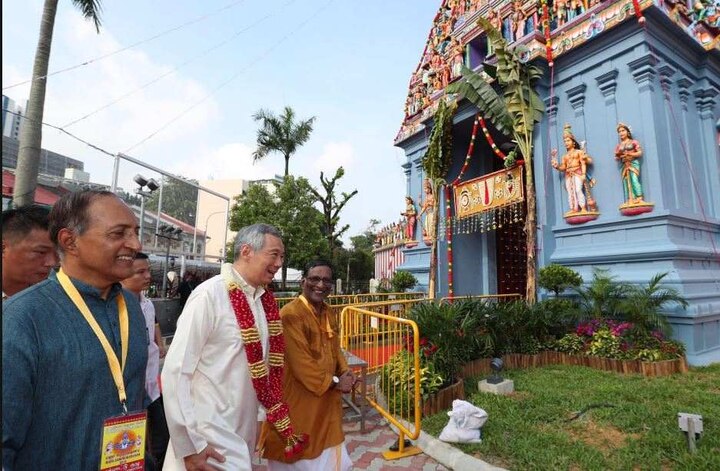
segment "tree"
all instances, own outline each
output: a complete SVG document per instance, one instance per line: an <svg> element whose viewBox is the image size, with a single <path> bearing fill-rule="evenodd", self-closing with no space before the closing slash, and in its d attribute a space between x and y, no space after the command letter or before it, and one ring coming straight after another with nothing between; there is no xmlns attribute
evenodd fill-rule
<svg viewBox="0 0 720 471"><path fill-rule="evenodd" d="M311 260L328 256L328 247L321 230L323 222L322 215L313 205L315 198L310 189L310 184L305 178L288 176L282 183L275 183L275 195L271 194L266 188L260 185L251 185L247 192L236 197L230 215L230 229L236 231L245 226L257 223L265 223L273 225L282 233L286 254L285 261L282 268L282 289L286 289L287 267L300 269Z"/></svg>
<svg viewBox="0 0 720 471"><path fill-rule="evenodd" d="M525 160L527 203L527 214L525 228L527 243L527 277L526 300L531 304L536 301L537 291L537 269L536 252L537 240L536 195L534 182L532 149L534 125L541 121L544 111L544 105L534 88L535 83L543 76L543 71L540 67L522 62L516 49L511 49L499 31L494 28L488 20L480 18L477 23L486 32L488 40L492 43L497 59L496 67L485 65L482 70L495 79L502 93L500 94L478 73L467 68L463 68L461 81L452 84L445 90L449 93L457 93L475 105L484 116L490 119L497 130L513 138L521 155ZM507 165L515 159L510 158L505 160Z"/></svg>
<svg viewBox="0 0 720 471"><path fill-rule="evenodd" d="M417 283L416 277L411 273L407 271L397 270L393 275L390 281L393 291L399 293L404 292L408 289L412 289Z"/></svg>
<svg viewBox="0 0 720 471"><path fill-rule="evenodd" d="M539 271L538 282L539 286L555 294L555 298L559 297L560 293L569 288L578 288L582 283L582 277L575 271L565 266L556 264L550 264L543 268Z"/></svg>
<svg viewBox="0 0 720 471"><path fill-rule="evenodd" d="M263 122L257 133L257 148L252 154L254 161L259 161L274 151L282 154L285 160L285 177L289 176L289 158L308 140L313 128L313 124L316 118L312 117L303 121L295 122L295 111L289 107L285 107L281 116L276 116L270 111L262 109L253 115L253 120Z"/></svg>
<svg viewBox="0 0 720 471"><path fill-rule="evenodd" d="M196 217L198 193L198 188L186 182L169 177L164 177L162 189L162 212L186 223L195 226L196 224ZM146 205L147 209L157 212L160 200L160 191L154 191ZM195 184L199 184L197 180L188 179L187 181Z"/></svg>
<svg viewBox="0 0 720 471"><path fill-rule="evenodd" d="M25 117L21 131L14 192L13 196L14 206L19 207L29 205L33 203L36 188L42 142L42 125L44 110L48 69L54 25L57 9L58 0L45 0L43 10L38 42L34 62L32 80ZM100 25L100 0L73 0L73 4L80 10L85 19L89 19L93 21L98 33Z"/></svg>
<svg viewBox="0 0 720 471"><path fill-rule="evenodd" d="M316 189L311 187L311 190L318 202L322 205L324 218L325 232L331 254L336 246L336 242L349 227L347 224L338 229L339 217L340 212L350 199L358 193L358 190L354 190L350 193L342 192L339 201L335 193L335 187L338 180L344 175L344 171L343 167L339 167L334 177L330 179L325 178L323 172L320 173L320 181L326 193L322 196Z"/></svg>

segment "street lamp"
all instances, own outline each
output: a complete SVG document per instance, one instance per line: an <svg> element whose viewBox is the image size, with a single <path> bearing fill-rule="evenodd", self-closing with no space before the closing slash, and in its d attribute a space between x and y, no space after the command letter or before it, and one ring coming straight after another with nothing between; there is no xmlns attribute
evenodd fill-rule
<svg viewBox="0 0 720 471"><path fill-rule="evenodd" d="M155 235L161 238L167 239L165 260L163 274L163 283L162 287L163 297L167 298L167 276L170 245L171 241L182 241L180 234L183 232L182 229L163 224L159 228Z"/></svg>
<svg viewBox="0 0 720 471"><path fill-rule="evenodd" d="M143 238L144 214L145 200L150 197L152 193L159 188L159 184L152 178L149 180L137 173L133 179L139 186L136 190L136 194L140 196L141 201L139 231L141 245ZM143 191L147 185L148 191Z"/></svg>

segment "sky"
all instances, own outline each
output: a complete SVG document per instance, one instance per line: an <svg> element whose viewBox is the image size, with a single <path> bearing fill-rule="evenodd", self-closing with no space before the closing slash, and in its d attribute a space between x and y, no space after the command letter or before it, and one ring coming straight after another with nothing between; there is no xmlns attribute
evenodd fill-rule
<svg viewBox="0 0 720 471"><path fill-rule="evenodd" d="M100 34L69 0L60 0L56 17L49 71L72 69L48 77L44 121L62 128L112 154L121 152L175 174L194 179L260 179L284 174L284 158L276 153L259 162L252 163L258 125L251 116L261 108L279 114L286 105L294 109L299 119L317 118L310 139L290 160L290 174L306 177L318 189L320 172L331 175L342 165L346 172L339 184L339 191L360 191L343 210L340 223L351 225L346 238L364 231L373 217L386 224L399 220L407 187L402 167L406 154L392 144L401 124L409 80L418 63L441 0L152 0L102 1ZM23 106L29 92L29 84L5 88L30 79L43 5L42 0L16 0L2 3L2 92ZM92 181L111 184L114 159L54 129L43 127L43 147L83 161ZM133 191L132 175L160 178L151 171L123 161L118 186Z"/></svg>

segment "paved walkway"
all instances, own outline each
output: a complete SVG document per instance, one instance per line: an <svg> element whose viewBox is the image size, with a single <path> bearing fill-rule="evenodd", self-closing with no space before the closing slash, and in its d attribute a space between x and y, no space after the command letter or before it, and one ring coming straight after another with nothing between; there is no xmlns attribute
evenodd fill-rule
<svg viewBox="0 0 720 471"><path fill-rule="evenodd" d="M379 471L383 470L398 471L406 470L421 471L436 471L448 469L425 454L389 461L385 460L381 454L397 441L397 435L390 428L385 420L373 409L368 415L365 422L365 433L360 434L360 424L358 419L354 417L345 417L344 426L348 451L353 462L353 470L364 470ZM253 471L266 471L266 465L255 465Z"/></svg>

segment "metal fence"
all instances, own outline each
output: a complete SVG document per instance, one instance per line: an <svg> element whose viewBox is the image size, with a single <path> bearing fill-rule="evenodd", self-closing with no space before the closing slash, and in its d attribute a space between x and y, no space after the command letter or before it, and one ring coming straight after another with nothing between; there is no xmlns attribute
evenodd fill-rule
<svg viewBox="0 0 720 471"><path fill-rule="evenodd" d="M363 373L360 379L365 395L365 400L393 425L397 428L399 434L397 451L384 452L385 459L394 459L421 453L417 447L406 445L405 438L418 439L421 429L421 376L419 350L419 331L415 322L401 317L419 300L402 300L359 306L348 306L342 309L340 316L341 321L340 338L343 349L364 362ZM386 310L388 314L376 312Z"/></svg>

